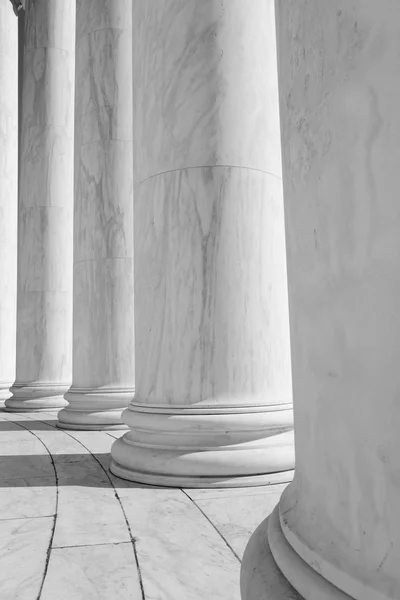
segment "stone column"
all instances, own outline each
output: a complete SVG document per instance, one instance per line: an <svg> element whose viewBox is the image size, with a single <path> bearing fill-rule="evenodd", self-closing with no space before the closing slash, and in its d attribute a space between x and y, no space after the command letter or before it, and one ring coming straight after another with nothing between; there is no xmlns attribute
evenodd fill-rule
<svg viewBox="0 0 400 600"><path fill-rule="evenodd" d="M0 406L4 406L4 402L10 395L9 389L15 378L16 326L17 266L17 218L18 202L17 193L18 171L18 20L15 16L9 0L0 0L0 7Z"/></svg>
<svg viewBox="0 0 400 600"><path fill-rule="evenodd" d="M269 521L269 541L273 556L284 575L306 600L392 600L400 598L400 371L399 367L400 345L400 143L400 60L399 41L400 3L390 0L339 0L306 0L280 3L278 16L284 169L296 441L296 475ZM263 551L262 544L245 555L243 570L244 588L254 569L253 559ZM243 597L247 600L262 598L268 582L264 581L264 588L249 587Z"/></svg>
<svg viewBox="0 0 400 600"><path fill-rule="evenodd" d="M21 128L20 177L18 230L18 280L16 382L12 388L13 396L5 402L8 409L17 410L57 408L66 404L63 395L68 388L71 377L72 297L72 214L73 192L73 121L74 69L75 2L71 0L28 0L26 4Z"/></svg>
<svg viewBox="0 0 400 600"><path fill-rule="evenodd" d="M127 0L77 0L76 67L75 166L74 283L73 354L73 384L66 397L70 404L58 414L60 427L76 429L125 428L121 421L121 413L134 395L133 237L132 102L132 2Z"/></svg>
<svg viewBox="0 0 400 600"><path fill-rule="evenodd" d="M291 381L276 62L275 31L272 1L252 0L251 11L243 0L185 0L149 2L138 0L133 3L134 137L136 396L122 417L131 430L112 447L112 472L127 479L172 486L227 486L256 485L291 479L293 467Z"/></svg>

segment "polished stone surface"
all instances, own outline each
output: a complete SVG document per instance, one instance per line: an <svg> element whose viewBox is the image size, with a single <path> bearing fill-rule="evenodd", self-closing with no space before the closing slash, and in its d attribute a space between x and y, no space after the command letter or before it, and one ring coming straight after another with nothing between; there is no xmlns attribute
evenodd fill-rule
<svg viewBox="0 0 400 600"><path fill-rule="evenodd" d="M60 427L71 429L84 429L127 428L121 421L121 413L133 397L135 378L133 267L133 178L132 153L132 5L113 0L77 0L75 127L74 265L73 356L72 385L65 397L69 405L59 413Z"/></svg>
<svg viewBox="0 0 400 600"><path fill-rule="evenodd" d="M284 183L296 445L296 475L285 491L267 533L273 556L290 583L308 600L334 599L393 600L400 598L400 435L399 370L400 338L400 200L400 111L400 62L399 41L400 3L392 0L299 0L295 2L277 2L277 19ZM251 589L243 600L255 599Z"/></svg>
<svg viewBox="0 0 400 600"><path fill-rule="evenodd" d="M221 490L189 490L151 487L118 479L109 472L111 443L120 432L72 431L58 429L55 413L8 413L0 410L0 521L2 574L0 578L0 597L33 600L42 588L41 599L91 600L114 598L121 600L202 600L206 599L240 600L239 572L243 549L256 520L278 502L283 486Z"/></svg>
<svg viewBox="0 0 400 600"><path fill-rule="evenodd" d="M183 487L255 485L291 480L294 465L290 353L283 201L281 174L278 97L273 0L254 0L251 10L240 0L224 3L214 0L161 0L155 4L139 0L133 3L133 118L135 330L135 396L122 418L131 431L113 445L111 469L115 474L144 483Z"/></svg>
<svg viewBox="0 0 400 600"><path fill-rule="evenodd" d="M0 265L0 407L10 395L9 389L15 378L16 318L17 270L17 221L18 135L18 21L15 17L8 0L1 0L0 5L0 238L1 242Z"/></svg>
<svg viewBox="0 0 400 600"><path fill-rule="evenodd" d="M21 119L20 178L18 228L18 293L17 318L16 382L12 389L13 395L5 404L10 410L56 408L66 405L63 395L70 385L72 374L72 264L73 186L73 158L75 1L51 2L47 0L37 0L27 3L25 16L24 53Z"/></svg>

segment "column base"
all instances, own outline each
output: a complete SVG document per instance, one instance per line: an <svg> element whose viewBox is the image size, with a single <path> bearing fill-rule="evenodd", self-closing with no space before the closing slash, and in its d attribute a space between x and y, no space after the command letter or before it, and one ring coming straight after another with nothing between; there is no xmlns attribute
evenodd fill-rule
<svg viewBox="0 0 400 600"><path fill-rule="evenodd" d="M243 556L240 577L241 600L305 600L296 591L284 576L275 561L270 548L267 535L268 525L270 517L267 517L258 527L252 535L247 545Z"/></svg>
<svg viewBox="0 0 400 600"><path fill-rule="evenodd" d="M279 505L276 506L269 519L268 524L268 542L273 556L276 563L283 574L290 583L302 596L306 600L353 600L355 599L341 590L327 580L321 575L307 564L295 551L286 539L281 527L279 513Z"/></svg>
<svg viewBox="0 0 400 600"><path fill-rule="evenodd" d="M11 395L10 388L12 386L12 382L3 382L1 383L0 384L0 408L4 408L5 406L5 401L9 399Z"/></svg>
<svg viewBox="0 0 400 600"><path fill-rule="evenodd" d="M134 395L134 389L107 389L101 388L93 389L71 388L65 395L65 399L69 404L58 413L58 421L57 426L62 429L79 430L114 430L127 429L127 426L122 422L121 418L122 412L129 404Z"/></svg>
<svg viewBox="0 0 400 600"><path fill-rule="evenodd" d="M203 405L171 407L131 403L121 418L130 427L130 431L114 443L111 450L112 460L110 468L112 473L122 478L146 484L189 488L234 487L257 486L288 482L293 478L294 456L292 423L293 417L291 405L278 405L265 407L237 406L211 406Z"/></svg>
<svg viewBox="0 0 400 600"><path fill-rule="evenodd" d="M21 412L40 411L57 410L67 405L64 395L70 385L63 383L60 384L56 383L39 382L41 383L18 383L13 385L10 389L12 396L5 401L5 407L8 412Z"/></svg>

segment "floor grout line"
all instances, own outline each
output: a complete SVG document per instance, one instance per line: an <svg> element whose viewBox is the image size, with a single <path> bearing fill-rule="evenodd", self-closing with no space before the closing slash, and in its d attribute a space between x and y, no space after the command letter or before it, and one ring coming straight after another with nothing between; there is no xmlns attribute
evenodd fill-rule
<svg viewBox="0 0 400 600"><path fill-rule="evenodd" d="M79 544L73 545L57 546L53 546L53 549L58 549L79 548L91 547L104 546L114 546L126 544L131 544L131 541L129 540L130 541L114 542L95 543L91 544Z"/></svg>
<svg viewBox="0 0 400 600"><path fill-rule="evenodd" d="M57 520L59 495L58 476L54 460L52 455L49 449L45 443L40 437L23 425L19 421L15 421L19 426L28 431L42 443L49 455L51 460L54 471L55 480L56 488L55 511L52 529L50 536L49 544L46 555L46 560L42 579L38 595L37 596L37 600L40 600L49 565L56 524Z"/></svg>
<svg viewBox="0 0 400 600"><path fill-rule="evenodd" d="M242 561L235 551L213 522L190 495L182 488L180 488L181 491L194 505L210 524L232 553L239 562L241 564Z"/></svg>
<svg viewBox="0 0 400 600"><path fill-rule="evenodd" d="M49 514L49 515L29 516L19 517L1 518L0 516L0 522L17 520L38 519L46 518L55 517L55 514Z"/></svg>
<svg viewBox="0 0 400 600"><path fill-rule="evenodd" d="M132 546L137 570L140 588L141 590L142 600L146 600L144 589L143 580L136 547L136 540L132 533L130 525L121 500L108 472L97 458L95 454L88 448L85 445L82 441L72 435L70 431L54 427L54 429L67 435L79 443L99 465L104 472L114 492L114 494L120 506L130 538L130 542ZM37 421L44 423L37 419L29 419L34 422ZM57 479L57 499L58 497L58 477ZM40 600L40 594L37 599ZM53 457L52 458L53 465L54 464Z"/></svg>

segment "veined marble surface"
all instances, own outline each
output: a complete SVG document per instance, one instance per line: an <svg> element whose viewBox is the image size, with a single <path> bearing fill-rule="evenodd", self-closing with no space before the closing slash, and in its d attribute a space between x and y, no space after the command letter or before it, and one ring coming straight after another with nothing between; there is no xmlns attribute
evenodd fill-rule
<svg viewBox="0 0 400 600"><path fill-rule="evenodd" d="M132 107L132 10L131 5L113 0L97 2L77 0L77 15L75 129L74 272L73 373L72 387L66 396L69 406L59 413L60 425L70 427L93 427L122 426L120 415L134 395L135 370L134 355L133 244Z"/></svg>
<svg viewBox="0 0 400 600"><path fill-rule="evenodd" d="M132 431L113 444L111 469L117 475L145 483L190 487L220 485L260 485L273 475L280 481L290 481L294 460L292 442L291 379L284 220L281 172L274 1L253 0L250 11L242 0L218 1L176 0L153 3L140 0L133 3L133 67L134 195L135 327L136 365L135 398L122 417ZM246 420L245 432L241 425L241 416Z"/></svg>
<svg viewBox="0 0 400 600"><path fill-rule="evenodd" d="M12 414L0 411L0 559L2 567L0 581L0 597L32 600L40 592L43 599L93 600L113 598L120 600L203 600L207 597L223 600L240 600L239 580L240 562L244 546L256 519L278 502L283 486L271 486L238 490L185 490L150 487L127 482L113 476L108 472L110 446L117 433L83 431L67 432L57 428L55 415L43 413ZM28 463L32 476L25 469ZM7 472L3 467L8 460Z"/></svg>
<svg viewBox="0 0 400 600"><path fill-rule="evenodd" d="M394 600L400 597L400 435L400 374L398 359L400 352L400 199L400 109L400 53L399 38L400 4L393 0L338 0L301 0L293 2L277 2L285 203L286 212L296 451L296 475L285 491L268 534L272 552L289 581L308 600L316 598L368 600ZM260 591L256 589L244 599L258 598Z"/></svg>
<svg viewBox="0 0 400 600"><path fill-rule="evenodd" d="M32 404L32 388L35 388L35 408L64 406L63 394L67 389L72 376L72 258L73 192L73 123L75 4L72 0L60 1L37 0L27 3L25 18L24 61L21 127L21 162L18 235L18 296L17 321L16 384L13 397L7 401L7 407L17 409ZM44 383L42 399L39 388Z"/></svg>
<svg viewBox="0 0 400 600"><path fill-rule="evenodd" d="M9 388L15 378L16 325L17 263L17 213L18 199L17 195L18 171L18 22L8 1L3 0L0 4L0 238L1 242L0 263L0 406L10 395Z"/></svg>
<svg viewBox="0 0 400 600"><path fill-rule="evenodd" d="M134 129L135 160L134 169L135 184L158 173L178 168L214 165L229 165L258 169L281 176L281 162L275 34L274 1L270 0L251 0L251 8L242 0L159 0L152 2L138 0L133 3L133 55L135 124Z"/></svg>

